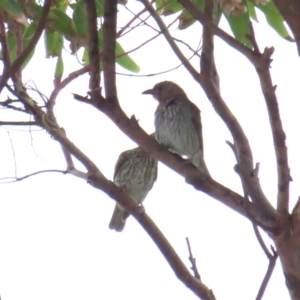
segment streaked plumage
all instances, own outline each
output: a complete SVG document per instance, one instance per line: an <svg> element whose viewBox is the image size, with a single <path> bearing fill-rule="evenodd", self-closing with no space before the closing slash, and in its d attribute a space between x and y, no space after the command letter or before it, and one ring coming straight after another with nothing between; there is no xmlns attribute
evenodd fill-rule
<svg viewBox="0 0 300 300"><path fill-rule="evenodd" d="M151 156L141 148L139 147L122 152L119 157L115 166L114 181L117 186L122 188L125 193L132 198L132 200L139 204L143 202L149 192L152 188L157 177L157 160ZM122 231L125 225L125 222L129 215L123 207L117 203L115 207L109 226L110 229L114 229L117 231Z"/></svg>
<svg viewBox="0 0 300 300"><path fill-rule="evenodd" d="M200 111L197 106L188 99L187 96L180 86L170 81L165 81L157 84L152 89L144 91L143 94L151 94L159 103L155 113L155 136L158 142L168 147L170 151L186 157L201 171L209 175L209 173L203 158L203 149L202 128L200 115Z"/></svg>

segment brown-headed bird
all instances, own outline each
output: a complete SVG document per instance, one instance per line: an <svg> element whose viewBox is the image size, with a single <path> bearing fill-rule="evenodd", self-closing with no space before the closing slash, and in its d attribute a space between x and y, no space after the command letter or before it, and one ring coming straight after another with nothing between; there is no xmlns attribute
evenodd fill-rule
<svg viewBox="0 0 300 300"><path fill-rule="evenodd" d="M202 129L200 111L196 105L189 100L183 89L176 84L170 81L164 81L159 83L158 83L151 89L144 91L143 94L151 94L158 102L158 106L155 112L155 136L157 141L167 147L170 151L182 156L186 156L199 170L208 175L209 173L203 158L203 148Z"/></svg>
<svg viewBox="0 0 300 300"><path fill-rule="evenodd" d="M139 147L133 149L122 152L116 162L114 174L114 183L119 187L134 201L139 204L143 202L149 192L152 188L157 177L157 167L158 163L156 159ZM129 214L120 204L116 203L115 208L109 225L109 229L113 229L119 232L123 230L125 222L129 215Z"/></svg>

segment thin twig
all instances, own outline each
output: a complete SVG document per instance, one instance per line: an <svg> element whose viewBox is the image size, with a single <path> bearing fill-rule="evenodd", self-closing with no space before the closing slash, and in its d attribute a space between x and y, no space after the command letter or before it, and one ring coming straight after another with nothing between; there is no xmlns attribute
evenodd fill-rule
<svg viewBox="0 0 300 300"><path fill-rule="evenodd" d="M7 131L8 136L10 143L12 151L14 161L14 165L15 177L17 177L17 168L16 157L14 148L11 137L9 131Z"/></svg>
<svg viewBox="0 0 300 300"><path fill-rule="evenodd" d="M56 101L56 99L61 90L63 89L70 83L75 79L80 76L88 72L89 70L89 66L84 66L84 67L69 74L68 77L63 80L58 84L56 86L52 92L49 98L47 105L47 115L51 121L51 122L55 122L56 119L54 113L54 108Z"/></svg>
<svg viewBox="0 0 300 300"><path fill-rule="evenodd" d="M196 264L196 258L193 257L191 248L190 244L189 239L190 238L186 237L187 246L188 246L189 255L189 259L192 265L191 269L193 270L195 278L196 278L200 281L201 281L201 277Z"/></svg>
<svg viewBox="0 0 300 300"><path fill-rule="evenodd" d="M14 126L40 126L40 125L33 121L0 121L0 126L4 125L9 126L7 125Z"/></svg>
<svg viewBox="0 0 300 300"><path fill-rule="evenodd" d="M41 170L43 171L38 171L24 176L22 177L8 177L0 178L0 183L1 184L13 183L16 182L21 181L36 175L44 173L58 173L67 174L67 171L59 170ZM9 179L12 181L5 181L6 180L7 180ZM5 182L1 182L2 181L4 181Z"/></svg>
<svg viewBox="0 0 300 300"><path fill-rule="evenodd" d="M271 277L276 264L277 259L278 255L274 248L271 245L271 249L273 253L269 259L269 263L268 268L266 272L265 276L262 282L257 295L256 300L260 300L262 299L265 292L267 286Z"/></svg>
<svg viewBox="0 0 300 300"><path fill-rule="evenodd" d="M233 48L243 54L249 59L253 59L254 55L253 51L231 36L223 30L218 27L211 19L198 9L197 8L190 0L178 0L191 15L196 19L204 26L210 27L209 28L212 33L220 38Z"/></svg>
<svg viewBox="0 0 300 300"><path fill-rule="evenodd" d="M253 221L252 225L257 239L260 245L263 250L269 261L268 269L267 270L264 278L262 282L256 298L256 300L261 300L263 296L269 281L271 277L276 263L277 257L278 256L276 252L272 246L271 247L273 254L271 254L265 244L258 228L256 224ZM245 199L249 199L245 186L241 177L240 176L244 194ZM231 142L227 141L226 142L231 148L233 152L237 159L237 157L236 150L234 146ZM256 176L258 176L259 164L257 164L257 166L255 170L253 170L257 173Z"/></svg>
<svg viewBox="0 0 300 300"><path fill-rule="evenodd" d="M269 260L273 258L273 256L270 252L266 246L260 233L258 227L254 224L253 223L253 228L257 239L259 243L265 254Z"/></svg>
<svg viewBox="0 0 300 300"><path fill-rule="evenodd" d="M159 27L161 32L165 37L173 51L176 54L178 58L193 77L198 83L199 78L200 74L199 73L186 58L181 51L170 34L167 27L164 23L161 18L153 7L149 2L148 0L141 0L141 1L152 16L153 18L156 22Z"/></svg>

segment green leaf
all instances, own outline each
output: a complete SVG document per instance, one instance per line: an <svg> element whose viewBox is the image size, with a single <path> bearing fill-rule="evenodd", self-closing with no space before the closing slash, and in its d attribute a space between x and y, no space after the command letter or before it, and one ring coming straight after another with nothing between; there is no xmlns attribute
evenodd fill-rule
<svg viewBox="0 0 300 300"><path fill-rule="evenodd" d="M99 16L100 17L104 15L104 0L95 0L97 12L97 16Z"/></svg>
<svg viewBox="0 0 300 300"><path fill-rule="evenodd" d="M79 1L76 6L73 13L73 19L78 37L87 37L88 31L88 27L86 10L86 6L84 2L83 1Z"/></svg>
<svg viewBox="0 0 300 300"><path fill-rule="evenodd" d="M60 10L65 12L68 6L69 6L69 2L71 1L68 0L56 0L52 1L54 2L56 8Z"/></svg>
<svg viewBox="0 0 300 300"><path fill-rule="evenodd" d="M239 15L231 15L229 16L224 13L223 14L227 20L234 35L236 39L248 47L252 49L252 44L248 38L245 36L251 34L250 29L249 22L250 22L248 13L246 13Z"/></svg>
<svg viewBox="0 0 300 300"><path fill-rule="evenodd" d="M26 9L27 16L33 20L38 21L42 13L43 7L39 5L32 1L29 5L28 3L28 9Z"/></svg>
<svg viewBox="0 0 300 300"><path fill-rule="evenodd" d="M164 4L163 0L156 0L155 5L156 5L156 9L157 13L161 14L163 9L163 4Z"/></svg>
<svg viewBox="0 0 300 300"><path fill-rule="evenodd" d="M16 42L15 35L10 29L7 33L7 44L10 56L11 62L13 62L16 58Z"/></svg>
<svg viewBox="0 0 300 300"><path fill-rule="evenodd" d="M9 14L13 19L14 20L26 26L30 25L29 24L21 8L20 4L13 0L0 0L0 8L1 8Z"/></svg>
<svg viewBox="0 0 300 300"><path fill-rule="evenodd" d="M36 26L33 24L29 25L31 26L26 27L23 34L22 45L23 49L28 45L32 38L36 30ZM30 53L25 60L22 65L22 69L26 69L25 68L33 56L35 51L35 47Z"/></svg>
<svg viewBox="0 0 300 300"><path fill-rule="evenodd" d="M265 14L266 19L268 23L281 37L290 41L294 41L292 37L289 34L284 24L284 20L282 16L276 7L273 2L269 2L265 5L260 5L256 6Z"/></svg>
<svg viewBox="0 0 300 300"><path fill-rule="evenodd" d="M179 17L179 24L178 28L181 30L185 29L192 25L196 21L194 17L187 11L184 9L183 8L182 12ZM203 11L204 7L204 0L194 0L193 2L197 8L201 11Z"/></svg>
<svg viewBox="0 0 300 300"><path fill-rule="evenodd" d="M163 6L161 14L165 16L167 16L175 13L181 10L182 10L182 5L177 1L179 0L163 0Z"/></svg>
<svg viewBox="0 0 300 300"><path fill-rule="evenodd" d="M126 52L118 42L116 42L116 63L117 63L126 69L133 72L137 73L140 71L140 67L132 60L130 56L126 54L127 55L119 56Z"/></svg>
<svg viewBox="0 0 300 300"><path fill-rule="evenodd" d="M82 60L85 66L89 65L90 64L89 53L87 49L85 49L82 57Z"/></svg>
<svg viewBox="0 0 300 300"><path fill-rule="evenodd" d="M55 71L55 81L56 83L60 83L63 73L64 69L64 65L62 57L62 55L59 55L57 59L57 61Z"/></svg>
<svg viewBox="0 0 300 300"><path fill-rule="evenodd" d="M255 7L252 2L248 1L247 0L247 4L248 12L250 17L257 22L258 22L258 19L256 14Z"/></svg>
<svg viewBox="0 0 300 300"><path fill-rule="evenodd" d="M74 24L72 19L64 12L58 9L54 8L52 8L48 18L50 20L53 22L51 28L63 34L67 39L71 39L75 34Z"/></svg>
<svg viewBox="0 0 300 300"><path fill-rule="evenodd" d="M46 56L47 58L51 57L55 57L60 56L62 51L63 45L63 37L60 33L56 32L51 32L47 31L44 35L45 44Z"/></svg>
<svg viewBox="0 0 300 300"><path fill-rule="evenodd" d="M12 0L0 0L0 7L8 13L12 15L17 15L22 13L22 10L20 6L16 1Z"/></svg>

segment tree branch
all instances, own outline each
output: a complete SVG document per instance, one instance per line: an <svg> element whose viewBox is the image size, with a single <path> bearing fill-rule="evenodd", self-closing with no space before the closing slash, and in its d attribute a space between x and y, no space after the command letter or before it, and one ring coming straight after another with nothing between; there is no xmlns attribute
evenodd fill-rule
<svg viewBox="0 0 300 300"><path fill-rule="evenodd" d="M189 255L189 259L192 265L191 269L193 270L195 278L197 278L200 282L201 280L201 278L199 273L198 270L196 263L196 258L193 257L191 248L190 244L189 239L190 238L186 237L187 246L188 246Z"/></svg>
<svg viewBox="0 0 300 300"><path fill-rule="evenodd" d="M150 137L148 135L138 124L136 120L128 118L119 106L112 106L105 102L98 105L90 101L88 98L75 95L75 99L88 104L93 105L102 112L106 114L118 127L123 132L139 145L146 151L185 178L186 182L192 185L195 189L203 192L226 205L252 221L269 230L273 231L275 227L275 213L263 211L256 205L247 201L243 197L210 178L204 175L191 164L189 164L183 159L176 155L171 154L168 150L163 147Z"/></svg>
<svg viewBox="0 0 300 300"><path fill-rule="evenodd" d="M297 0L274 0L274 3L282 15L284 19L288 24L295 38L297 44L298 52L299 57L300 55L300 20L299 16L300 12L300 2Z"/></svg>
<svg viewBox="0 0 300 300"><path fill-rule="evenodd" d="M100 65L99 54L98 39L97 16L97 12L96 5L94 0L86 0L86 9L88 24L88 45L90 62L90 66L89 70L90 72L90 82L89 86L91 95L93 100L95 99L99 99L100 91ZM112 2L110 1L105 1L105 3ZM112 53L115 54L115 52Z"/></svg>
<svg viewBox="0 0 300 300"><path fill-rule="evenodd" d="M149 12L153 18L156 22L160 29L162 34L164 35L166 39L173 51L181 62L190 73L197 82L199 81L199 73L186 58L181 51L170 34L167 27L166 26L159 15L158 15L156 11L153 7L148 0L141 0L145 7Z"/></svg>
<svg viewBox="0 0 300 300"><path fill-rule="evenodd" d="M7 125L14 126L40 126L40 125L33 121L0 121L0 126L3 125L9 126Z"/></svg>
<svg viewBox="0 0 300 300"><path fill-rule="evenodd" d="M212 290L207 287L207 286L202 283L199 272L198 271L196 263L196 259L193 257L189 240L190 239L186 238L187 245L188 247L189 255L189 259L192 265L191 269L193 270L195 278L198 279L198 280L203 287L202 288L204 292L205 290L206 297L203 299L207 299L216 300L216 299Z"/></svg>
<svg viewBox="0 0 300 300"><path fill-rule="evenodd" d="M104 83L106 100L111 103L115 105L119 105L117 95L116 80L115 73L116 75L115 58L115 46L117 34L116 32L117 20L117 0L112 0L108 1L105 1L104 21L103 28L103 61Z"/></svg>
<svg viewBox="0 0 300 300"><path fill-rule="evenodd" d="M253 225L254 231L258 241L260 245L267 257L269 261L268 269L262 282L257 295L256 300L260 300L262 299L265 292L267 286L271 277L276 264L277 259L278 255L274 248L271 245L272 255L270 252L267 248L256 225L254 223Z"/></svg>
<svg viewBox="0 0 300 300"><path fill-rule="evenodd" d="M251 149L248 140L235 116L231 112L219 93L218 81L218 77L213 58L213 42L212 38L213 28L218 32L221 31L226 37L234 40L234 45L237 41L221 30L205 15L202 12L200 17L205 19L205 25L208 24L207 29L204 33L205 43L203 40L203 48L204 54L201 58L201 67L203 67L201 75L197 72L182 53L170 35L165 25L160 17L149 2L146 0L141 0L157 23L169 44L174 52L193 77L203 88L208 98L212 103L215 109L229 129L237 146L239 162L242 172L243 180L247 186L248 192L251 197L252 201L264 208L265 210L274 215L275 211L268 201L263 192L257 179L251 175L253 170L253 162ZM240 43L236 44L243 49L246 54L252 55L252 51ZM187 10L193 9L193 13L189 11L192 15L198 13L200 11L194 6L189 6ZM186 4L193 5L187 0L182 0L181 3Z"/></svg>
<svg viewBox="0 0 300 300"><path fill-rule="evenodd" d="M0 181L4 181L5 182L1 182L0 184L14 183L20 181L24 180L36 175L44 173L58 173L67 174L67 171L59 170L42 170L20 177L8 177L0 178ZM7 180L9 179L12 181L5 181L6 180Z"/></svg>
<svg viewBox="0 0 300 300"><path fill-rule="evenodd" d="M276 252L273 248L271 245L271 247L273 254L273 255L270 253L266 246L264 242L257 226L255 223L252 223L255 234L258 241L269 261L269 263L267 271L263 280L256 298L256 300L261 300L264 294L266 288L271 277L276 263L277 257L278 256ZM230 147L235 155L235 157L237 157L236 150L234 146L231 142L227 141L227 143ZM244 195L245 199L248 199L248 195L245 188L244 184L241 177L242 187L243 185ZM258 175L258 169L259 164L256 164L256 166L255 171L257 177Z"/></svg>
<svg viewBox="0 0 300 300"><path fill-rule="evenodd" d="M89 70L89 66L84 66L84 67L69 74L67 78L66 78L57 85L56 86L52 92L47 103L47 115L52 122L55 122L54 108L56 100L57 97L61 90L64 88L71 82L78 77L88 72Z"/></svg>

